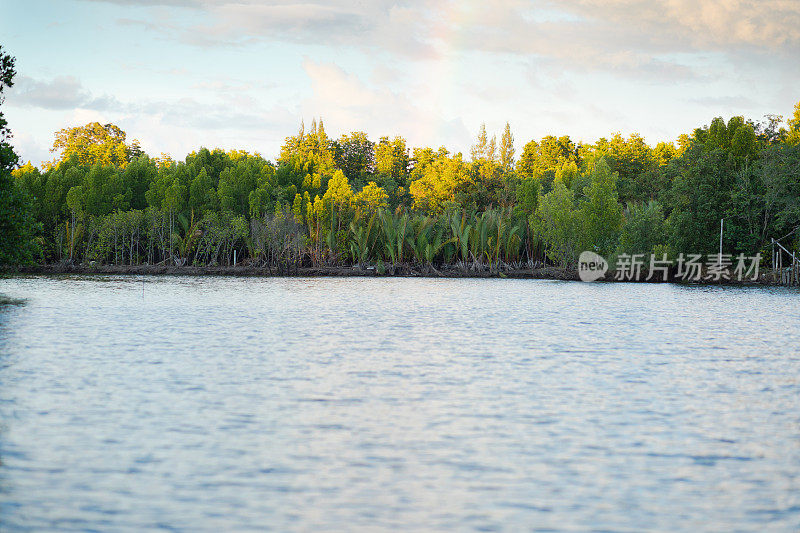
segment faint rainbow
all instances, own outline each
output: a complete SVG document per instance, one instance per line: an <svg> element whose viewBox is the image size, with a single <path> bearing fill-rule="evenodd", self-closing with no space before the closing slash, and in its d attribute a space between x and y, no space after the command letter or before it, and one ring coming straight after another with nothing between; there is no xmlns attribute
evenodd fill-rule
<svg viewBox="0 0 800 533"><path fill-rule="evenodd" d="M426 73L430 83L429 87L432 95L435 110L421 126L423 138L429 139L434 148L447 143L446 139L449 133L445 128L443 120L447 117L443 112L446 102L452 102L455 97L460 78L462 64L458 56L462 47L463 33L461 29L469 19L469 14L464 10L459 8L459 2L444 2L432 34L432 41L442 59L431 63L431 71Z"/></svg>

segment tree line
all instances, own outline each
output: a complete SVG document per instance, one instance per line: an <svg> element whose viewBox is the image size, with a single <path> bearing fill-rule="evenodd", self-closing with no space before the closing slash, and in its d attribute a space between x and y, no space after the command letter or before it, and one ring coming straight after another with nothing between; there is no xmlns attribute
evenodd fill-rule
<svg viewBox="0 0 800 533"><path fill-rule="evenodd" d="M800 102L785 125L778 115L759 120L717 118L672 142L649 146L640 135L611 135L592 144L577 143L568 136L549 136L525 143L519 152L507 123L498 143L482 126L468 157L441 147L412 147L400 136L371 139L361 131L330 138L321 119L287 137L275 162L245 151L201 148L178 162L165 155L149 156L116 125L93 123L56 132L53 150L57 158L40 168L5 158L1 172L14 203L0 204L1 223L18 229L4 233L0 262L139 264L230 265L235 260L267 269L303 266L371 266L390 271L409 264L428 270L449 267L490 270L545 264L572 267L583 249L611 258L621 253L714 253L718 248L720 219L724 218L723 251L733 254L765 252L773 238L796 250L800 242Z"/></svg>

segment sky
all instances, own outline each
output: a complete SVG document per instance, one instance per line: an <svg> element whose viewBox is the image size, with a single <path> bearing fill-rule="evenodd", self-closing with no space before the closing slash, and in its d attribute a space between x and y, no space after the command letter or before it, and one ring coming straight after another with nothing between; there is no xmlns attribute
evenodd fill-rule
<svg viewBox="0 0 800 533"><path fill-rule="evenodd" d="M274 161L285 138L322 117L329 137L362 130L373 140L401 135L413 146L442 146L468 154L482 123L499 138L506 122L510 123L519 155L525 142L553 134L588 143L615 133L641 133L650 145L673 140L718 116L760 119L768 113L789 116L800 97L800 0L716 0L408 1L354 1L300 2L235 0L0 0L0 46L16 58L17 76L2 108L14 136L12 142L23 160L39 164L54 157L50 151L56 130L95 122L116 124L153 156L167 153L177 160L202 146L255 151Z"/></svg>

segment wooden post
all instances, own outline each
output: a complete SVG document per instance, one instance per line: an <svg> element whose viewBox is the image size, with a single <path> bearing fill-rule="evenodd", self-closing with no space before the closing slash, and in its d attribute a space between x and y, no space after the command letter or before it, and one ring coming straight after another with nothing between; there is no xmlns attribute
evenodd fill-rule
<svg viewBox="0 0 800 533"><path fill-rule="evenodd" d="M798 284L798 273L800 273L800 264L796 258L794 258L793 262L792 271L793 275L792 284L794 285Z"/></svg>
<svg viewBox="0 0 800 533"><path fill-rule="evenodd" d="M776 267L775 244L774 238L771 239L772 247L772 251L771 256L772 254L772 267L773 277L774 279Z"/></svg>

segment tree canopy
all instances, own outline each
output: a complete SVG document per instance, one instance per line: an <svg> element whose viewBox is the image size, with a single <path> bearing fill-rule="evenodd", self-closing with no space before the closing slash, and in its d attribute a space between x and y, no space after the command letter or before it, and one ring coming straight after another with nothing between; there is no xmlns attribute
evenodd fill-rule
<svg viewBox="0 0 800 533"><path fill-rule="evenodd" d="M787 122L775 114L757 121L738 116L714 119L675 140L650 146L641 135L614 133L593 143L577 142L567 135L549 135L522 143L519 151L509 122L493 135L482 124L467 157L444 147L410 147L402 136L384 136L374 141L361 130L330 138L321 119L287 137L275 162L244 151L201 148L178 161L164 154L151 158L116 125L94 123L57 131L54 146L59 158L47 168L21 167L7 143L8 130L3 120L3 164L7 188L15 191L4 212L19 230L12 246L17 261L38 250L38 261L93 261L134 264L173 261L177 263L216 264L231 262L234 250L239 258L269 265L290 261L315 265L415 261L425 264L457 262L494 267L500 262L574 265L580 251L591 250L609 257L624 253L711 253L719 247L719 219L726 219L723 247L726 253L764 253L772 237L797 250L800 245L800 102ZM13 61L3 58L5 87L13 80Z"/></svg>
<svg viewBox="0 0 800 533"><path fill-rule="evenodd" d="M112 166L123 168L130 162L135 149L140 152L138 145L128 146L125 142L127 134L117 126L112 124L101 125L97 121L79 127L65 128L56 132L54 142L51 151L58 154L56 164L74 157L80 165L93 166L93 165Z"/></svg>
<svg viewBox="0 0 800 533"><path fill-rule="evenodd" d="M0 265L26 262L31 260L36 249L34 234L35 225L33 209L30 198L24 188L18 185L12 175L12 171L17 167L19 158L10 143L12 134L4 115L0 109ZM15 74L15 59L0 46L0 108L4 100L4 90L13 86Z"/></svg>

